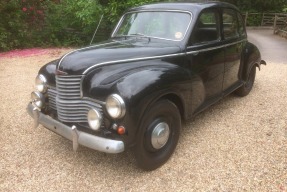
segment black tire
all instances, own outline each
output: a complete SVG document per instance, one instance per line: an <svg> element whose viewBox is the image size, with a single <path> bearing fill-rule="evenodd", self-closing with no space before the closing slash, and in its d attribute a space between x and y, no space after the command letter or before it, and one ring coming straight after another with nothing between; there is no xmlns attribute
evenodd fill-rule
<svg viewBox="0 0 287 192"><path fill-rule="evenodd" d="M137 139L135 149L135 156L139 167L145 170L150 171L156 169L165 163L170 157L173 153L178 143L181 125L181 117L177 106L173 103L167 100L160 100L153 105L144 115ZM152 142L152 138L153 132L158 133L159 136L162 133L164 140L155 140L158 142ZM166 131L160 132L156 132L160 129L164 129Z"/></svg>
<svg viewBox="0 0 287 192"><path fill-rule="evenodd" d="M253 66L251 70L250 71L247 81L239 88L235 91L235 94L241 97L243 97L249 94L252 89L255 79L256 73L256 66Z"/></svg>

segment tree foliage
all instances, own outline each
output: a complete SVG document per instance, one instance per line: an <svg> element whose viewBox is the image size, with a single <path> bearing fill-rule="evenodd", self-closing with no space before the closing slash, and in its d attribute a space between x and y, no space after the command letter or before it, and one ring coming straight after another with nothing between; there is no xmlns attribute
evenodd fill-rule
<svg viewBox="0 0 287 192"><path fill-rule="evenodd" d="M0 49L4 50L9 49L20 46L21 44L25 44L25 43L22 37L24 33L28 30L27 26L22 22L23 18L24 15L22 13L20 4L15 1L3 0L1 1L0 2L0 14L1 12L0 21Z"/></svg>
<svg viewBox="0 0 287 192"><path fill-rule="evenodd" d="M253 1L247 0L221 0L223 1L231 3L237 6L243 11L247 11L262 12L281 12L283 11L282 8L287 5L287 0L251 0Z"/></svg>
<svg viewBox="0 0 287 192"><path fill-rule="evenodd" d="M10 49L31 47L40 46L44 47L51 46L78 46L87 45L89 42L102 14L105 15L101 24L102 34L107 36L124 11L132 7L144 4L160 2L164 0L77 0L0 0L0 51L10 50ZM287 0L222 0L236 5L244 12L278 12L287 11Z"/></svg>
<svg viewBox="0 0 287 192"><path fill-rule="evenodd" d="M118 21L119 18L123 13L125 11L129 8L142 5L149 3L161 2L163 0L109 0L107 5L105 8L105 14L107 17L108 21L114 24L114 23Z"/></svg>

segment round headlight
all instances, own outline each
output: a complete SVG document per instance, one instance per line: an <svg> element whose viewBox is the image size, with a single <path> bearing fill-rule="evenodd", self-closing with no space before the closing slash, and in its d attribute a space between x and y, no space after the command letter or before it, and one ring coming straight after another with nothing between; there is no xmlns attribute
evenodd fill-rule
<svg viewBox="0 0 287 192"><path fill-rule="evenodd" d="M32 102L36 107L41 108L44 106L44 96L39 92L32 92L31 94L31 98Z"/></svg>
<svg viewBox="0 0 287 192"><path fill-rule="evenodd" d="M100 114L97 110L93 109L90 109L88 113L88 116L87 117L90 128L94 130L99 130L99 129L101 125L102 119L102 117L101 112Z"/></svg>
<svg viewBox="0 0 287 192"><path fill-rule="evenodd" d="M113 94L109 96L106 101L106 109L108 113L112 118L117 119L118 119L124 116L126 111L124 100L118 95L117 94Z"/></svg>
<svg viewBox="0 0 287 192"><path fill-rule="evenodd" d="M36 77L35 84L36 88L39 92L44 93L47 89L47 80L44 75L40 74Z"/></svg>

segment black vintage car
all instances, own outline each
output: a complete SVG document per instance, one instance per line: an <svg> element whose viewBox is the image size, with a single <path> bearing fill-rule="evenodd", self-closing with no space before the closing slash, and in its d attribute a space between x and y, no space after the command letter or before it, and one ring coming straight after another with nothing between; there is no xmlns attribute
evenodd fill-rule
<svg viewBox="0 0 287 192"><path fill-rule="evenodd" d="M167 161L175 149L178 142L181 125L181 121L189 118L197 114L227 95L234 92L240 96L245 96L251 91L255 78L256 68L265 63L261 58L259 51L256 46L248 42L245 28L242 17L237 8L229 4L216 2L207 3L163 3L147 5L133 8L123 15L108 41L95 45L75 50L54 61L42 66L36 79L36 90L31 95L32 100L27 109L29 114L34 118L36 128L39 123L48 129L72 141L74 151L78 148L79 144L96 150L108 153L119 153L133 147L138 165L145 170L152 170L159 167Z"/></svg>

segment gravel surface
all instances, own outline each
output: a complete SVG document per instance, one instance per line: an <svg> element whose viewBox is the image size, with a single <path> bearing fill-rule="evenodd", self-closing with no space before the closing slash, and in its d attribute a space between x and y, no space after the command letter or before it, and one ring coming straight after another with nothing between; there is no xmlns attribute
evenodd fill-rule
<svg viewBox="0 0 287 192"><path fill-rule="evenodd" d="M114 155L102 153L81 147L77 154L73 152L71 142L47 130L41 126L33 129L33 120L26 112L26 106L30 98L30 93L33 89L35 76L40 67L47 62L58 57L69 50L51 50L46 54L40 56L18 57L0 57L1 108L0 115L0 191L124 191L261 191L287 191L287 69L287 60L273 62L270 58L268 65L258 72L253 90L247 97L241 98L231 95L225 98L196 117L192 120L185 122L182 130L179 144L173 156L163 167L151 172L145 172L137 168L133 155L130 151Z"/></svg>

